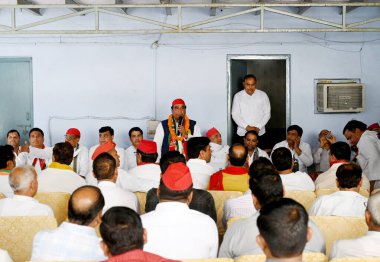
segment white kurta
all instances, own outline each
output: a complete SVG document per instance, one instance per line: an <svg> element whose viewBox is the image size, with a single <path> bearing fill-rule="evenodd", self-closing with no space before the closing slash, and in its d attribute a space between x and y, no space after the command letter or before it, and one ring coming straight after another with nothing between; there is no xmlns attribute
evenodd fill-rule
<svg viewBox="0 0 380 262"><path fill-rule="evenodd" d="M222 221L224 226L226 227L228 220L234 217L249 217L257 213L257 211L253 204L253 201L252 194L251 190L246 191L244 195L236 198L232 198L227 200L224 204L223 213L223 217Z"/></svg>
<svg viewBox="0 0 380 262"><path fill-rule="evenodd" d="M119 168L124 169L125 161L125 150L123 148L116 146L115 149L117 151L118 157L119 155L120 164ZM99 145L100 144L93 146L89 149L89 171L92 171L92 165L93 163L92 156L96 149Z"/></svg>
<svg viewBox="0 0 380 262"><path fill-rule="evenodd" d="M377 136L376 132L366 130L362 135L357 145L359 152L357 158L357 160L363 171L367 177L371 181L376 180L380 180L380 141Z"/></svg>
<svg viewBox="0 0 380 262"><path fill-rule="evenodd" d="M4 173L0 175L0 193L4 194L6 197L10 197L14 195L13 191L9 184L9 175L8 173L4 174Z"/></svg>
<svg viewBox="0 0 380 262"><path fill-rule="evenodd" d="M17 195L12 196L14 197L8 198L0 199L0 216L55 216L52 210L49 206L40 203L35 199L31 197L27 196Z"/></svg>
<svg viewBox="0 0 380 262"><path fill-rule="evenodd" d="M66 170L54 168L47 168L41 172L41 173L38 177L38 192L66 192L71 194L76 189L87 184L84 179L74 172L70 170Z"/></svg>
<svg viewBox="0 0 380 262"><path fill-rule="evenodd" d="M155 210L141 216L142 222L148 233L148 243L144 245L144 250L171 259L189 259L216 258L218 247L218 232L215 222L209 216L194 210L189 209L187 204L179 202L162 202L157 205Z"/></svg>
<svg viewBox="0 0 380 262"><path fill-rule="evenodd" d="M329 150L324 149L319 147L314 153L313 155L313 159L314 163L316 166L316 171L323 172L324 172L329 169L330 165L330 159L329 161L330 155Z"/></svg>
<svg viewBox="0 0 380 262"><path fill-rule="evenodd" d="M277 143L273 148L272 152L273 154L274 150L280 147L284 147L289 149L291 152L293 157L294 155L298 162L299 166L299 171L306 172L307 172L307 167L308 167L313 164L313 159L310 145L308 143L301 141L299 146L302 152L301 155L297 155L295 151L290 149L288 144L287 140L284 140L284 141Z"/></svg>
<svg viewBox="0 0 380 262"><path fill-rule="evenodd" d="M157 188L159 184L161 176L160 177L161 171L159 164L149 163L151 164L146 164L140 165L132 169L127 172L122 176L119 175L119 179L118 184L123 188L133 192L148 192L152 188Z"/></svg>
<svg viewBox="0 0 380 262"><path fill-rule="evenodd" d="M368 231L365 236L356 239L342 240L335 241L332 248L329 259L344 257L380 257L380 250L379 246L380 240L380 232L376 231Z"/></svg>
<svg viewBox="0 0 380 262"><path fill-rule="evenodd" d="M32 165L35 158L37 158L45 160L46 166L47 167L51 163L52 159L52 153L53 151L51 147L46 147L43 149L41 149L30 146L29 149L29 153L25 152L20 152L16 159L16 166L25 165ZM37 159L35 166L35 171L36 169L37 174L40 174L42 170L41 169L40 163Z"/></svg>
<svg viewBox="0 0 380 262"><path fill-rule="evenodd" d="M127 170L127 171L137 166L136 153L137 149L132 145L126 149L125 154L126 159L125 170Z"/></svg>
<svg viewBox="0 0 380 262"><path fill-rule="evenodd" d="M139 213L139 203L135 194L127 190L125 190L117 186L116 183L109 181L101 181L98 183L98 187L101 191L104 197L105 201L105 205L103 209L103 214L110 208L116 206L121 206L128 207Z"/></svg>
<svg viewBox="0 0 380 262"><path fill-rule="evenodd" d="M192 178L193 182L193 188L198 189L207 190L209 185L210 177L212 174L216 172L216 171L213 167L206 163L206 161L201 159L189 159L187 163L187 167L189 168Z"/></svg>
<svg viewBox="0 0 380 262"><path fill-rule="evenodd" d="M76 173L85 178L91 168L92 171L92 165L90 168L89 163L89 155L87 147L80 145L79 144L79 148L75 148L74 153L74 158L71 164L70 165L73 169L75 159L76 157Z"/></svg>
<svg viewBox="0 0 380 262"><path fill-rule="evenodd" d="M157 145L158 157L157 161L158 163L161 157L161 153L164 136L165 135L164 130L162 124L162 122L160 122L157 127L153 141L155 141ZM193 134L189 134L187 139L189 139L192 137L200 137L201 135L200 129L198 125L196 123L195 125ZM179 141L179 152L182 153L183 153L183 147L182 142ZM178 123L176 123L176 128L178 128Z"/></svg>
<svg viewBox="0 0 380 262"><path fill-rule="evenodd" d="M280 175L282 182L283 186L285 189L285 191L300 190L313 191L315 190L315 186L313 181L309 175L303 172L297 171L298 172L287 174L282 174Z"/></svg>
<svg viewBox="0 0 380 262"><path fill-rule="evenodd" d="M211 142L210 141L211 155L211 159L209 165L211 166L217 171L224 169L228 164L227 155L228 157L229 150L229 146L227 145L221 145Z"/></svg>
<svg viewBox="0 0 380 262"><path fill-rule="evenodd" d="M85 178L85 182L89 185L96 186L98 185L98 181L94 176L92 169L86 176ZM126 176L127 172L125 170L118 168L118 175L117 179L116 184L121 187L120 181Z"/></svg>
<svg viewBox="0 0 380 262"><path fill-rule="evenodd" d="M338 191L334 193L327 195L323 195L317 198L313 204L309 211L309 215L314 216L343 216L360 217L364 217L366 205L368 199L356 192L352 191Z"/></svg>
<svg viewBox="0 0 380 262"><path fill-rule="evenodd" d="M336 182L336 172L340 165L344 164L342 163L335 163L325 172L319 175L315 181L316 190L317 189L327 189L332 188L337 189ZM370 186L369 182L367 178L363 173L362 176L362 184L361 188L365 189L365 190L369 191L370 187Z"/></svg>
<svg viewBox="0 0 380 262"><path fill-rule="evenodd" d="M257 148L258 150L258 156L260 157L264 157L270 160L271 160L269 156L266 151L263 150L259 148ZM251 157L248 153L248 158L249 158L248 162L249 166L253 163L254 157L254 153L252 153Z"/></svg>
<svg viewBox="0 0 380 262"><path fill-rule="evenodd" d="M265 126L269 120L271 116L271 107L269 99L266 93L260 90L256 89L251 96L247 94L245 90L240 91L235 94L233 101L231 113L233 119L238 126L237 133L240 136L244 136L246 132L246 128L248 125L257 127L260 129L259 136L265 134Z"/></svg>

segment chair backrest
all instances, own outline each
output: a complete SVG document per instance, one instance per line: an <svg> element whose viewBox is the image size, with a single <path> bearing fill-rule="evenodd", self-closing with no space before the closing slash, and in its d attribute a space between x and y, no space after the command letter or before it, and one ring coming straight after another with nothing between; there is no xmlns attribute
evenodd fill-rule
<svg viewBox="0 0 380 262"><path fill-rule="evenodd" d="M316 198L314 191L292 190L294 191L285 191L285 195L284 197L293 199L295 200L304 206L306 210L309 210Z"/></svg>
<svg viewBox="0 0 380 262"><path fill-rule="evenodd" d="M2 193L0 193L0 199L5 198L7 197Z"/></svg>
<svg viewBox="0 0 380 262"><path fill-rule="evenodd" d="M365 262L380 262L380 258L376 257L366 257L358 258L360 257L356 257L354 258L336 258L329 261L332 262Z"/></svg>
<svg viewBox="0 0 380 262"><path fill-rule="evenodd" d="M316 192L315 191L317 197L321 196L322 195L326 195L334 193L338 191L338 189L336 188L332 188L328 189L317 189ZM361 188L359 191L359 193L365 197L369 198L369 192L366 190Z"/></svg>
<svg viewBox="0 0 380 262"><path fill-rule="evenodd" d="M238 197L243 195L243 193L239 191L217 191L211 190L209 191L213 198L214 199L217 216L217 223L219 235L224 235L225 231L224 226L223 228L222 220L224 211L223 210L225 201L229 199Z"/></svg>
<svg viewBox="0 0 380 262"><path fill-rule="evenodd" d="M326 254L328 258L334 241L344 239L352 239L360 237L366 234L368 227L366 223L364 218L352 217L326 216L310 216L310 219L315 222L321 231L323 235L326 242Z"/></svg>
<svg viewBox="0 0 380 262"><path fill-rule="evenodd" d="M134 193L136 196L138 200L140 208L140 214L144 214L145 212L146 196L148 195L144 192L134 192Z"/></svg>
<svg viewBox="0 0 380 262"><path fill-rule="evenodd" d="M227 230L231 225L232 224L237 221L243 219L247 218L245 217L233 217L227 221Z"/></svg>
<svg viewBox="0 0 380 262"><path fill-rule="evenodd" d="M259 254L255 255L249 255L241 256L237 258L235 258L234 262L265 262L266 260L266 258L264 254ZM322 253L303 253L303 257L302 261L307 262L322 262L327 261L327 257Z"/></svg>
<svg viewBox="0 0 380 262"><path fill-rule="evenodd" d="M57 223L55 218L50 216L13 216L11 217L0 217L0 248L7 250L12 259L16 262L22 262L30 260L31 256L33 239L36 233L42 230L53 229L57 227Z"/></svg>
<svg viewBox="0 0 380 262"><path fill-rule="evenodd" d="M181 260L184 262L234 262L234 259L230 258L210 258L208 259L189 259Z"/></svg>
<svg viewBox="0 0 380 262"><path fill-rule="evenodd" d="M51 207L54 213L54 215L57 221L58 225L60 224L67 219L68 211L68 203L70 196L70 194L65 192L38 192L34 198L38 200L40 203L45 204Z"/></svg>

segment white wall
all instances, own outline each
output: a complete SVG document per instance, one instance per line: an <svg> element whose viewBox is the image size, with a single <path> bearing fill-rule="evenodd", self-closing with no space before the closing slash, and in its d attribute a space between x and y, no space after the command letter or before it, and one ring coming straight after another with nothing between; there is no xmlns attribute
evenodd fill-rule
<svg viewBox="0 0 380 262"><path fill-rule="evenodd" d="M64 37L0 38L0 57L12 56L33 57L34 119L35 125L45 130L49 130L49 120L52 116L75 117L84 116L142 118L150 118L165 119L170 113L170 103L174 98L181 97L187 102L189 116L193 119L197 120L203 132L214 125L223 133L223 140L227 135L227 73L226 62L228 54L291 54L290 74L291 78L291 123L304 127L304 139L315 146L317 133L323 128L331 129L342 140L342 128L348 120L354 118L370 124L379 120L380 104L377 100L380 95L378 84L378 74L380 66L380 33L316 33L312 34L282 33L278 34L184 34L120 36L88 37ZM366 85L366 112L358 114L314 114L314 97L313 82L314 78L360 78ZM84 121L54 122L53 142L62 137L66 128L75 125L80 127L86 142L89 146L97 142L97 128L103 125L113 123L102 120L96 121L86 127ZM117 143L127 146L127 132L130 127L139 122L124 120L125 130L120 126L116 131ZM160 46L156 49L151 48L151 44L158 39ZM245 18L234 19L234 22L246 22ZM57 130L57 125L62 127L61 133Z"/></svg>

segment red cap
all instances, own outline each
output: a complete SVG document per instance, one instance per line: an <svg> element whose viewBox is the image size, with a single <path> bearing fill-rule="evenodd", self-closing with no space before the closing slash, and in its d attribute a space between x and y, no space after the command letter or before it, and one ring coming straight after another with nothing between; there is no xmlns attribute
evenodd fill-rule
<svg viewBox="0 0 380 262"><path fill-rule="evenodd" d="M153 154L157 153L157 146L156 142L148 140L142 140L139 144L137 148L140 151L147 154Z"/></svg>
<svg viewBox="0 0 380 262"><path fill-rule="evenodd" d="M70 128L66 131L66 135L74 135L80 137L81 135L79 130L75 128Z"/></svg>
<svg viewBox="0 0 380 262"><path fill-rule="evenodd" d="M97 147L93 154L91 158L93 160L99 155L102 153L106 153L113 149L115 149L116 145L114 142L110 141L107 142Z"/></svg>
<svg viewBox="0 0 380 262"><path fill-rule="evenodd" d="M210 138L215 135L219 133L219 131L215 128L214 127L210 129L206 132L206 136L209 138Z"/></svg>
<svg viewBox="0 0 380 262"><path fill-rule="evenodd" d="M189 169L185 164L181 162L177 162L177 163L170 164L166 171L162 176L162 180L165 185L165 186L174 191L179 191L188 189L192 184L192 179L191 174Z"/></svg>
<svg viewBox="0 0 380 262"><path fill-rule="evenodd" d="M374 123L370 125L370 127L369 125L367 129L370 130L372 130L376 128L380 128L379 124L378 123Z"/></svg>
<svg viewBox="0 0 380 262"><path fill-rule="evenodd" d="M185 103L183 99L179 98L178 98L174 100L173 99L172 106L177 105L183 105L181 104L185 105Z"/></svg>

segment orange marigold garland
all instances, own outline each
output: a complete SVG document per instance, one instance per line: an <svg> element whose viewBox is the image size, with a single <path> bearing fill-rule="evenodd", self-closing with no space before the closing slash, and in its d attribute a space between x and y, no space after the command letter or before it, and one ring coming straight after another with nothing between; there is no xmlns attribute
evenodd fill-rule
<svg viewBox="0 0 380 262"><path fill-rule="evenodd" d="M185 137L179 136L176 135L176 127L174 119L174 118L171 113L168 118L168 126L170 134L170 140L169 138L170 144L170 150L178 150L178 141L184 142ZM187 134L191 134L191 132L189 128L190 126L190 121L186 114L184 118L184 120L183 127L184 125ZM176 148L174 148L173 149L174 143Z"/></svg>

